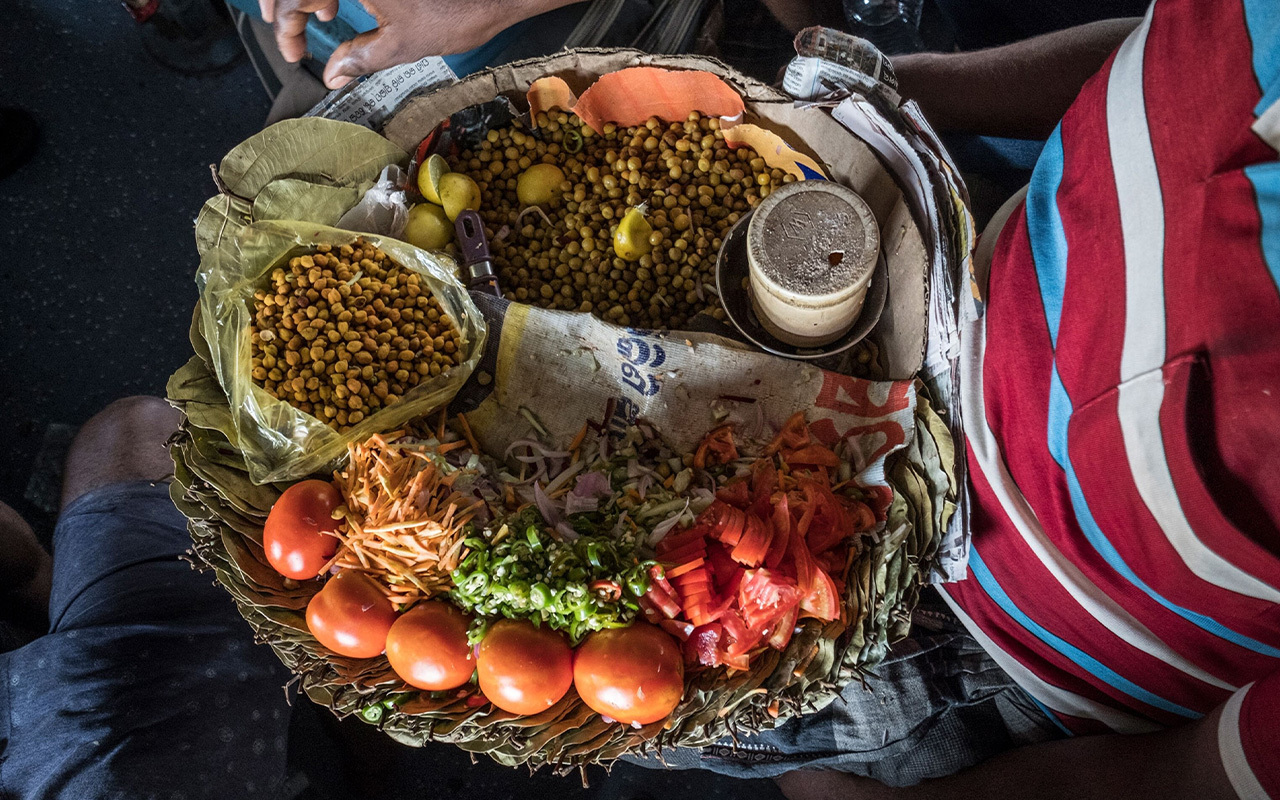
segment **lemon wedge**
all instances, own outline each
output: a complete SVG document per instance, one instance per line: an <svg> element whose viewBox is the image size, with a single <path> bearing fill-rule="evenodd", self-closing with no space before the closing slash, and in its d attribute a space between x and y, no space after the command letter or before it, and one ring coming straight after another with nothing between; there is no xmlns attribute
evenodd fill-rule
<svg viewBox="0 0 1280 800"><path fill-rule="evenodd" d="M438 189L441 178L450 171L447 161L440 154L432 154L424 164L420 165L418 172L418 187L424 198L435 204L442 204Z"/></svg>
<svg viewBox="0 0 1280 800"><path fill-rule="evenodd" d="M650 253L652 246L650 238L654 230L645 217L646 205L642 204L629 210L620 220L613 237L613 247L616 255L624 260L633 262Z"/></svg>
<svg viewBox="0 0 1280 800"><path fill-rule="evenodd" d="M450 221L455 221L459 213L464 209L479 210L481 198L479 187L469 176L459 173L450 172L441 176L438 186L438 194L445 213Z"/></svg>
<svg viewBox="0 0 1280 800"><path fill-rule="evenodd" d="M563 171L554 164L540 163L528 167L518 177L516 190L521 207L546 205L561 194L561 185L565 179Z"/></svg>
<svg viewBox="0 0 1280 800"><path fill-rule="evenodd" d="M427 250L439 250L454 238L454 225L447 217L445 211L441 206L430 203L423 203L413 206L408 213L408 218L402 239L415 246Z"/></svg>

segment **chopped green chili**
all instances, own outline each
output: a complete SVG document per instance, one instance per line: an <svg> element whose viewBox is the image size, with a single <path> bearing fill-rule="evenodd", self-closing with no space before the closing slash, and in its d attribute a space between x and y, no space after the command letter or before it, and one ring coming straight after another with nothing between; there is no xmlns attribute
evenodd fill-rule
<svg viewBox="0 0 1280 800"><path fill-rule="evenodd" d="M476 630L471 631L472 641L479 641L479 626L496 617L525 618L567 633L574 643L593 631L629 625L639 612L638 600L649 588L648 570L655 563L636 556L638 542L628 536L584 535L572 541L561 541L547 530L539 517L527 516L507 526L521 525L525 535L486 534L467 538L466 543L472 551L452 574L455 587L450 596L454 603L477 616Z"/></svg>

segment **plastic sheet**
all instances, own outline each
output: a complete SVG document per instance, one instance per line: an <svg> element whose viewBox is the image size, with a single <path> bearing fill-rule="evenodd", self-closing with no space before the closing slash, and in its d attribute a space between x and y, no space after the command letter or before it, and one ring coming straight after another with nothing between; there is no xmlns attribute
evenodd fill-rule
<svg viewBox="0 0 1280 800"><path fill-rule="evenodd" d="M271 395L254 383L250 375L251 325L255 289L262 287L271 271L295 256L313 252L317 244L339 245L353 243L358 234L311 223L275 221L248 225L203 257L201 269L207 280L200 297L201 331L210 348L214 370L228 398L235 437L232 443L243 453L250 478L257 484L298 479L332 466L345 456L347 445L429 413L451 401L481 357L486 336L485 322L460 282L454 276L454 264L446 257L424 251L394 239L367 234L363 237L381 249L397 263L418 273L462 334L460 365L409 390L399 402L377 412L342 433Z"/></svg>

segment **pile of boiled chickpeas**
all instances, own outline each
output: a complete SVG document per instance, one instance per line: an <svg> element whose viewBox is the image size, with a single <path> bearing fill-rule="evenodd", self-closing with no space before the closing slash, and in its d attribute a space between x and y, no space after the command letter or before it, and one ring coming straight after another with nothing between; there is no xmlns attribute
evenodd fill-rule
<svg viewBox="0 0 1280 800"><path fill-rule="evenodd" d="M319 245L313 253L294 257L267 276L267 285L255 292L251 330L251 370L253 380L268 393L340 431L353 426L381 408L392 405L415 386L450 369L461 361L461 334L417 273L398 265L372 243L359 239L341 246Z"/></svg>
<svg viewBox="0 0 1280 800"><path fill-rule="evenodd" d="M693 113L685 121L666 123L652 117L643 125L626 128L607 123L599 134L567 112L538 113L533 131L518 123L490 131L481 143L449 160L451 169L469 175L480 188L480 208L501 286L508 299L548 308L588 312L615 324L649 328L680 328L701 311L725 319L715 288L715 258L730 227L774 188L795 178L767 164L753 149L728 147L718 120ZM522 208L516 190L519 175L539 162L557 166L564 176L556 196L542 207ZM613 250L614 234L621 219L635 207L643 207L651 228L648 253L627 261Z"/></svg>

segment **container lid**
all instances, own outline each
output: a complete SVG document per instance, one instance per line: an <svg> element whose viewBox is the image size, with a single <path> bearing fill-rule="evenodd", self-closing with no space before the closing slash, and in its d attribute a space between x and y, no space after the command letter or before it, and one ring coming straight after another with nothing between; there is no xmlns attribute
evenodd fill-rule
<svg viewBox="0 0 1280 800"><path fill-rule="evenodd" d="M751 215L747 235L747 249L753 278L764 279L779 294L803 305L835 302L864 289L872 274L879 250L879 233L875 218L866 202L854 191L833 181L807 180L783 185L765 198Z"/></svg>

